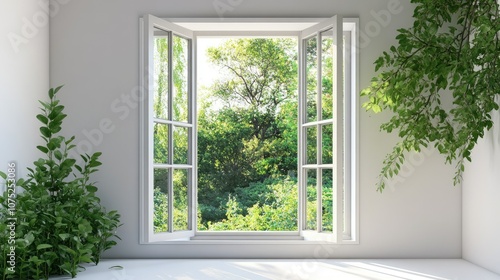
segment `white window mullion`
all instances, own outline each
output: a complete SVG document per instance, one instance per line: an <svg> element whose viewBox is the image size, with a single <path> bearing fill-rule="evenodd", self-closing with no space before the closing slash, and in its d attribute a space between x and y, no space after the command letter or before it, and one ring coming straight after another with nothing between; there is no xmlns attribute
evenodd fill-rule
<svg viewBox="0 0 500 280"><path fill-rule="evenodd" d="M333 94L334 99L333 106L333 113L336 120L333 131L334 148L333 151L334 158L333 181L333 193L334 197L333 202L333 217L334 221L333 238L339 244L343 238L343 233L344 219L343 210L344 170L343 154L344 142L344 118L343 109L344 105L343 66L343 25L341 16L336 16L333 26L333 35L334 57L335 58L333 70L334 83Z"/></svg>
<svg viewBox="0 0 500 280"><path fill-rule="evenodd" d="M168 177L169 179L167 183L168 185L168 232L172 233L173 231L174 233L174 214L173 216L174 210L174 201L173 180L173 168L168 168Z"/></svg>
<svg viewBox="0 0 500 280"><path fill-rule="evenodd" d="M316 83L317 87L316 92L317 93L316 100L316 110L317 122L322 122L322 93L323 95L322 85L322 35L319 31L316 36L317 43L316 48L317 57L316 61L317 65L317 79ZM316 213L316 218L317 230L321 232L322 226L322 184L323 186L322 177L322 173L321 169L317 168L316 171L316 189L317 194ZM318 164L321 165L322 163L323 146L322 143L322 126L318 124L316 126L316 149L317 153L316 158Z"/></svg>
<svg viewBox="0 0 500 280"><path fill-rule="evenodd" d="M153 221L153 192L150 192L149 185L153 180L154 167L151 160L153 157L153 111L151 107L153 103L153 90L154 78L152 74L154 70L153 58L154 50L154 43L150 38L154 37L154 31L150 26L150 21L146 18L141 20L142 27L141 32L142 41L141 48L141 61L143 66L140 70L141 74L140 79L142 83L142 93L144 102L140 106L141 117L140 126L141 135L140 140L141 145L140 154L140 164L143 168L140 173L140 178L142 189L140 193L141 205L140 213L143 218L140 231L141 239L141 243L147 243L150 239L152 235Z"/></svg>
<svg viewBox="0 0 500 280"><path fill-rule="evenodd" d="M187 120L190 125L193 125L189 129L190 133L188 133L188 144L190 148L188 148L188 164L192 166L188 171L188 229L192 231L194 236L197 229L197 212L196 208L197 202L196 189L197 191L197 149L198 151L197 142L197 129L196 131L197 124L196 81L196 37L194 33L191 40L188 41L188 78L187 82L188 92L188 110L190 113Z"/></svg>
<svg viewBox="0 0 500 280"><path fill-rule="evenodd" d="M317 121L313 121L302 124L303 127L307 127L320 126L330 124L334 124L334 120L332 119L323 119L325 120Z"/></svg>
<svg viewBox="0 0 500 280"><path fill-rule="evenodd" d="M168 99L168 112L167 117L168 121L173 121L173 93L174 89L173 82L173 36L172 32L168 32ZM174 232L174 202L173 179L174 173L172 167L168 169L168 183L167 181L168 189L168 232ZM175 160L173 160L174 150L174 126L170 123L168 126L168 164L172 166Z"/></svg>
<svg viewBox="0 0 500 280"><path fill-rule="evenodd" d="M344 77L344 117L346 120L346 126L344 129L344 151L352 151L352 135L349 130L352 126L351 121L353 118L351 117L352 99L350 95L351 91L352 75L350 74L352 70L351 63L351 54L352 50L351 33L350 31L344 31L343 36L344 50L343 54L344 64L344 71L346 74ZM352 188L347 186L352 186L351 173L352 168L351 165L351 153L344 152L344 165L351 167L346 169L346 173L344 179L344 226L343 224L344 229L343 233L344 239L351 239L352 234L352 213L355 211L351 211L353 205L352 202L353 197L351 190Z"/></svg>
<svg viewBox="0 0 500 280"><path fill-rule="evenodd" d="M193 123L188 123L176 121L172 121L163 119L153 118L153 122L155 123L159 123L168 125L172 125L177 127L190 128L194 127Z"/></svg>
<svg viewBox="0 0 500 280"><path fill-rule="evenodd" d="M299 197L298 210L298 223L299 235L306 227L306 221L307 217L306 213L307 195L305 186L307 185L307 178L306 171L303 167L307 162L306 156L307 154L305 142L306 142L306 128L304 124L307 118L307 97L306 93L307 85L307 79L305 69L307 67L306 54L306 46L300 37L298 41L299 63L299 80L298 109L298 163L298 193Z"/></svg>

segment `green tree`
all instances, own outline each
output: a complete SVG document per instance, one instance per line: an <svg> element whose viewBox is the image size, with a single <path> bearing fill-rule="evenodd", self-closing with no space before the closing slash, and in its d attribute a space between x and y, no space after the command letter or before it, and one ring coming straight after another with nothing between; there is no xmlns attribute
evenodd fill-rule
<svg viewBox="0 0 500 280"><path fill-rule="evenodd" d="M209 49L208 56L214 65L219 67L224 78L216 81L210 90L217 106L223 108L215 108L203 102L199 112L198 149L199 163L198 197L203 221L219 221L227 216L226 206L229 195L234 193L237 188L247 187L254 182L259 182L274 174L286 175L290 170L296 170L297 162L296 156L297 130L297 65L296 42L290 39L240 39L229 40L220 47Z"/></svg>
<svg viewBox="0 0 500 280"><path fill-rule="evenodd" d="M239 39L228 41L219 47L209 49L208 55L213 64L221 69L222 78L214 82L209 100L201 103L199 111L198 149L199 161L198 199L203 224L212 230L234 229L247 230L296 230L297 209L292 207L283 212L290 220L280 225L271 225L266 219L277 216L284 205L279 206L270 198L277 195L275 187L281 184L275 178L288 178L294 182L293 188L297 188L296 181L298 133L297 120L297 42L290 39ZM325 37L321 44L323 54L322 61L323 78L321 84L323 97L322 112L322 119L331 119L333 106L333 42L331 38ZM316 53L317 43L313 42L307 49L309 77L308 92L315 93L308 97L308 111L316 111ZM331 163L333 125L320 126L324 144L323 163ZM284 201L298 201L297 191L289 191L278 196ZM316 215L311 211L316 211L310 200L310 215ZM308 151L315 154L315 148ZM263 225L257 225L259 220Z"/></svg>
<svg viewBox="0 0 500 280"><path fill-rule="evenodd" d="M290 39L240 39L227 41L223 46L216 48L209 48L208 57L213 64L220 67L225 77L215 83L212 90L214 95L224 101L226 106L232 108L245 108L253 128L253 134L257 139L262 140L277 136L278 132L273 125L281 104L291 99L295 99L297 92L297 65L294 50L296 43Z"/></svg>

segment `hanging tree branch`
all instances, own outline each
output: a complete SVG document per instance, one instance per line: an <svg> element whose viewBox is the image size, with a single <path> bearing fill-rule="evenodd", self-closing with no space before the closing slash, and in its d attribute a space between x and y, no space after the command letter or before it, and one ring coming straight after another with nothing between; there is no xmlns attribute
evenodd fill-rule
<svg viewBox="0 0 500 280"><path fill-rule="evenodd" d="M500 108L495 99L500 93L500 77L497 66L500 49L498 42L500 29L499 6L496 0L479 0L471 1L449 0L438 1L420 0L411 0L416 5L413 16L415 22L411 28L398 30L398 45L392 47L375 61L375 71L381 72L377 77L373 78L370 86L362 91L360 95L368 97L368 101L363 104L364 108L378 113L383 110L390 110L394 115L389 122L382 125L381 129L390 133L396 129L401 140L384 161L378 184L378 190L383 192L387 180L398 174L404 161L404 153L410 151L420 151L422 147L435 146L446 158L446 163L457 162L454 183L461 183L465 160L471 161L471 152L480 137L493 126L491 112ZM448 108L441 104L441 100L446 97L453 100L453 106Z"/></svg>

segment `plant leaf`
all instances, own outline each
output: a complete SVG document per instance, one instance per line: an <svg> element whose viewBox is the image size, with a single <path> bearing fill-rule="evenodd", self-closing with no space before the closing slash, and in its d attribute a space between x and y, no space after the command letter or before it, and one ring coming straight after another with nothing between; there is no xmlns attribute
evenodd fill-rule
<svg viewBox="0 0 500 280"><path fill-rule="evenodd" d="M53 246L49 244L41 244L37 246L37 250L47 249L48 248L52 248Z"/></svg>
<svg viewBox="0 0 500 280"><path fill-rule="evenodd" d="M97 192L98 188L92 185L87 185L86 188L88 192L93 193Z"/></svg>
<svg viewBox="0 0 500 280"><path fill-rule="evenodd" d="M42 123L46 125L48 122L48 121L47 117L41 114L39 114L35 117L42 122Z"/></svg>
<svg viewBox="0 0 500 280"><path fill-rule="evenodd" d="M44 153L48 153L49 149L43 146L37 146L37 149Z"/></svg>
<svg viewBox="0 0 500 280"><path fill-rule="evenodd" d="M43 136L47 138L49 138L53 135L52 134L49 128L47 127L40 127L40 131Z"/></svg>

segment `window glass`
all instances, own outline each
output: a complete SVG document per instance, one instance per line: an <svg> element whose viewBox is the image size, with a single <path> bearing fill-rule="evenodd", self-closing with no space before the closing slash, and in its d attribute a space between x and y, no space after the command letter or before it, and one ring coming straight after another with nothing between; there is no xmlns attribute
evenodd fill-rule
<svg viewBox="0 0 500 280"><path fill-rule="evenodd" d="M168 119L169 107L169 37L169 33L155 27L154 33L155 35L153 44L154 48L153 58L154 64L154 81L153 90L154 94L153 99L153 114L155 118Z"/></svg>

